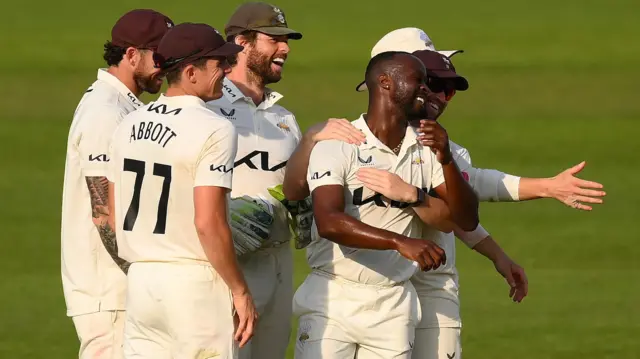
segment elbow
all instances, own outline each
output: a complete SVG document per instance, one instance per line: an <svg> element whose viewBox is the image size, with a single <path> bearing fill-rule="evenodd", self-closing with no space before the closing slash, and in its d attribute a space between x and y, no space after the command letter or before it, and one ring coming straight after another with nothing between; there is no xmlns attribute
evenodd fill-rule
<svg viewBox="0 0 640 359"><path fill-rule="evenodd" d="M340 228L338 219L333 219L331 215L327 216L321 216L315 218L315 222L319 236L323 238L331 240L336 237L339 233L339 228Z"/></svg>
<svg viewBox="0 0 640 359"><path fill-rule="evenodd" d="M308 187L306 182L298 183L292 185L292 184L285 182L283 185L283 193L286 199L290 201L299 201L304 199L309 196L309 192Z"/></svg>
<svg viewBox="0 0 640 359"><path fill-rule="evenodd" d="M479 217L478 212L476 206L476 210L469 214L464 216L457 221L456 222L456 223L462 230L467 231L472 231L476 229L479 224Z"/></svg>

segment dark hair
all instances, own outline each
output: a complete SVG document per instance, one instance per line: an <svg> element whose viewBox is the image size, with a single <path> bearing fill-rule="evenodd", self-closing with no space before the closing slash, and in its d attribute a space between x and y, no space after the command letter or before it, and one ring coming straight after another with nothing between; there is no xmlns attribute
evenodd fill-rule
<svg viewBox="0 0 640 359"><path fill-rule="evenodd" d="M258 33L257 31L253 30L246 30L236 35L232 35L227 37L227 42L235 43L235 39L240 36L241 36L252 45L254 45L257 39ZM235 66L237 63L237 54L235 54L228 57L228 61L230 65L231 66Z"/></svg>
<svg viewBox="0 0 640 359"><path fill-rule="evenodd" d="M197 68L202 69L206 66L207 61L209 58L205 56L204 58L200 58L194 61L190 61L181 63L176 67L166 72L165 76L167 80L168 85L171 85L180 81L182 72L186 66L190 64Z"/></svg>
<svg viewBox="0 0 640 359"><path fill-rule="evenodd" d="M121 47L114 45L108 40L104 45L104 51L103 58L106 62L108 66L117 66L123 58L126 51L126 48Z"/></svg>
<svg viewBox="0 0 640 359"><path fill-rule="evenodd" d="M398 55L411 55L407 53L395 51L387 51L379 54L370 59L365 72L365 80L367 87L370 91L377 86L376 85L378 76L382 74L387 74L393 77L397 76L397 72L404 66L400 62L392 60Z"/></svg>

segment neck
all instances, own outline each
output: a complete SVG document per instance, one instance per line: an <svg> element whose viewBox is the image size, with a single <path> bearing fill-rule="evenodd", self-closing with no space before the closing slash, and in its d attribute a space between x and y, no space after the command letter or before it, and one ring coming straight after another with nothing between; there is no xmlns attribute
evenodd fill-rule
<svg viewBox="0 0 640 359"><path fill-rule="evenodd" d="M406 114L398 109L396 105L392 104L390 101L370 99L366 119L367 124L374 136L391 149L396 148L404 138L408 124Z"/></svg>
<svg viewBox="0 0 640 359"><path fill-rule="evenodd" d="M177 84L175 85L170 85L167 89L164 95L167 97L179 96L183 96L187 95L194 96L198 97L196 92L189 88L184 87Z"/></svg>
<svg viewBox="0 0 640 359"><path fill-rule="evenodd" d="M233 82L236 87L246 96L251 98L257 107L264 99L265 86L263 79L258 76L252 71L242 64L237 64L232 69L230 73L226 75L226 78Z"/></svg>
<svg viewBox="0 0 640 359"><path fill-rule="evenodd" d="M128 71L122 68L115 66L110 66L107 70L107 72L117 78L121 82L137 97L138 97L142 94L142 90L138 87L132 74Z"/></svg>

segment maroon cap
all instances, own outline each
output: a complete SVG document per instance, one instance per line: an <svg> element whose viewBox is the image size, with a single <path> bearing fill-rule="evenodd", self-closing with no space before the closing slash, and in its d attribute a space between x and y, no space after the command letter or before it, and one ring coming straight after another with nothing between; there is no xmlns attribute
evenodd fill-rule
<svg viewBox="0 0 640 359"><path fill-rule="evenodd" d="M449 58L437 52L428 50L420 50L412 53L416 57L421 60L427 70L427 74L433 77L445 79L450 79L454 80L456 90L463 91L468 89L469 85L466 79L456 73L455 68Z"/></svg>
<svg viewBox="0 0 640 359"><path fill-rule="evenodd" d="M137 9L129 12L122 16L116 23L112 29L111 34L111 43L116 46L125 48L130 47L155 50L163 37L174 24L172 20L166 16L156 11L149 9Z"/></svg>
<svg viewBox="0 0 640 359"><path fill-rule="evenodd" d="M216 29L206 24L200 23L182 23L172 28L163 38L154 54L154 58L155 66L164 70L168 70L177 66L180 64L189 63L205 57L227 57L238 53L244 50L242 46L227 42Z"/></svg>

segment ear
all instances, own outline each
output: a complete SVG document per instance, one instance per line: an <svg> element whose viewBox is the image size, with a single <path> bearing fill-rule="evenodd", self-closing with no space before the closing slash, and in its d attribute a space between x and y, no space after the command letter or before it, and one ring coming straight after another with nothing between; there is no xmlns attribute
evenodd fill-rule
<svg viewBox="0 0 640 359"><path fill-rule="evenodd" d="M386 90L390 90L392 85L392 82L390 77L386 74L382 74L378 76L378 81L380 85L380 87Z"/></svg>
<svg viewBox="0 0 640 359"><path fill-rule="evenodd" d="M196 83L196 67L191 64L188 64L183 70L182 77L192 83Z"/></svg>
<svg viewBox="0 0 640 359"><path fill-rule="evenodd" d="M245 36L241 35L237 35L234 39L234 43L237 45L243 46L244 49L241 51L244 53L246 52L249 46L251 46L251 44Z"/></svg>
<svg viewBox="0 0 640 359"><path fill-rule="evenodd" d="M126 61L130 66L135 68L137 66L140 61L140 57L141 57L140 53L136 48L132 47L128 47L125 51L125 52L123 56L123 62Z"/></svg>

